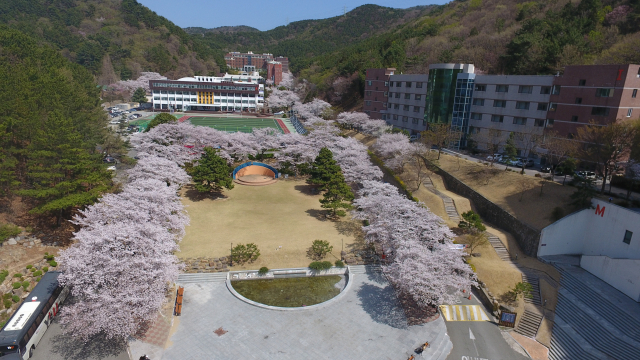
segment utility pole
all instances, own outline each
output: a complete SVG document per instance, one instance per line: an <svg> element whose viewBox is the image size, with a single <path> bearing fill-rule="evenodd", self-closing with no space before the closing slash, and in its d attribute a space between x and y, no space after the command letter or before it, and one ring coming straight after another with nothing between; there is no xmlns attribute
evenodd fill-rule
<svg viewBox="0 0 640 360"><path fill-rule="evenodd" d="M343 6L343 16L347 17L346 16L346 6Z"/></svg>
<svg viewBox="0 0 640 360"><path fill-rule="evenodd" d="M289 18L287 15L286 21L287 27L289 24Z"/></svg>

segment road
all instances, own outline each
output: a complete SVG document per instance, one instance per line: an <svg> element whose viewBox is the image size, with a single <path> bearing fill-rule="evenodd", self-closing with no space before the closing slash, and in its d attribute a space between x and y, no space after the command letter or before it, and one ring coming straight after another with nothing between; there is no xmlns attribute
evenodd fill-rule
<svg viewBox="0 0 640 360"><path fill-rule="evenodd" d="M453 349L446 360L527 360L528 358L513 350L503 337L500 330L496 324L489 321L446 321L447 331L453 344ZM479 305L490 318L491 315L473 296L471 300L462 298L460 303L454 305Z"/></svg>
<svg viewBox="0 0 640 360"><path fill-rule="evenodd" d="M62 329L56 318L47 331L39 343L34 352L33 360L130 360L126 348L126 343L103 339L93 339L83 344L81 341L75 340L69 336L62 334Z"/></svg>

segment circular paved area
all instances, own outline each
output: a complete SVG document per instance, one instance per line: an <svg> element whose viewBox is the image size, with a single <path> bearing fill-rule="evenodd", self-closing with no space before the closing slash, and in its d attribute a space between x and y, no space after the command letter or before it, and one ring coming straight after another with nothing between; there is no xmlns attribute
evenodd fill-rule
<svg viewBox="0 0 640 360"><path fill-rule="evenodd" d="M264 309L246 303L233 296L226 287L224 282L193 284L186 284L182 315L175 318L173 332L161 356L162 360L218 359L405 359L422 343L429 341L433 346L420 359L444 359L452 347L442 318L423 325L409 326L391 288L379 273L354 274L351 287L340 300L320 308L298 311L283 311Z"/></svg>

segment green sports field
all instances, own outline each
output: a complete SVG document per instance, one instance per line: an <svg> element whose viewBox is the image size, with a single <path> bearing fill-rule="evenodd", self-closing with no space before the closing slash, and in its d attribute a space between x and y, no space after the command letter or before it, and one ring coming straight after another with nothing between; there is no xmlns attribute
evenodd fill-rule
<svg viewBox="0 0 640 360"><path fill-rule="evenodd" d="M199 126L207 126L221 131L234 132L240 132L251 133L253 128L274 128L282 133L284 132L274 119L270 118L241 118L219 117L207 117L195 116L188 119L191 124Z"/></svg>

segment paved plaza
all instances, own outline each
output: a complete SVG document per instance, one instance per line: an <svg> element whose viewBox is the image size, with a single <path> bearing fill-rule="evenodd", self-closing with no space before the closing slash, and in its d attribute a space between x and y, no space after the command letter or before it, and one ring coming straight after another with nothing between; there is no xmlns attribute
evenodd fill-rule
<svg viewBox="0 0 640 360"><path fill-rule="evenodd" d="M405 359L419 346L427 340L433 346L417 359L445 359L452 347L442 318L423 325L409 326L392 290L380 273L352 274L351 285L341 297L329 304L315 308L287 311L265 309L243 302L230 293L224 282L186 284L182 316L175 318L171 336L161 356L162 360L219 359Z"/></svg>

